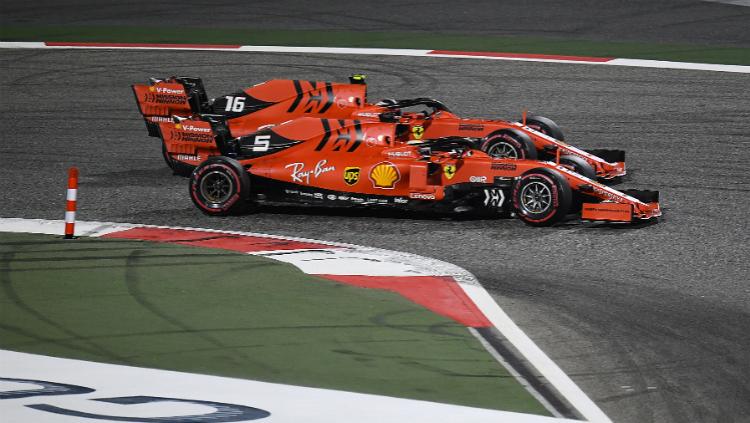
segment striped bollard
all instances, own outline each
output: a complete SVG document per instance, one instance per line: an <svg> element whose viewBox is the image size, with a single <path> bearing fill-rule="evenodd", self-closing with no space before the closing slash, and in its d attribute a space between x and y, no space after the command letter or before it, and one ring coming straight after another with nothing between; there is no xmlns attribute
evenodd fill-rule
<svg viewBox="0 0 750 423"><path fill-rule="evenodd" d="M65 239L74 239L74 232L76 207L78 180L79 173L77 167L70 167L68 174L68 179L67 200L65 216Z"/></svg>

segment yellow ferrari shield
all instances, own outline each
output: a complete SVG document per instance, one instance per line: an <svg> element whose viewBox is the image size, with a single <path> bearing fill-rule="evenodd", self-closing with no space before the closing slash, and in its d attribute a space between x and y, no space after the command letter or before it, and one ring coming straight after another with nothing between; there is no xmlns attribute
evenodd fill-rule
<svg viewBox="0 0 750 423"><path fill-rule="evenodd" d="M454 165L445 165L443 168L444 173L445 177L449 180L453 178L456 172L456 166Z"/></svg>
<svg viewBox="0 0 750 423"><path fill-rule="evenodd" d="M422 125L417 125L412 127L412 134L414 138L414 139L419 140L421 139L424 133L424 129Z"/></svg>

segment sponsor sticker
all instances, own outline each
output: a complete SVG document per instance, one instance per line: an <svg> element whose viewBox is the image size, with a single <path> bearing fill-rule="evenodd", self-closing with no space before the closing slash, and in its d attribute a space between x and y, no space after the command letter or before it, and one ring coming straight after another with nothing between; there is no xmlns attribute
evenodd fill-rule
<svg viewBox="0 0 750 423"><path fill-rule="evenodd" d="M434 193L423 193L411 192L409 195L410 198L416 199L431 200L435 200L436 198Z"/></svg>
<svg viewBox="0 0 750 423"><path fill-rule="evenodd" d="M391 157L412 157L412 151L390 151L386 152L386 154Z"/></svg>
<svg viewBox="0 0 750 423"><path fill-rule="evenodd" d="M473 183L486 183L488 178L485 176L470 176L469 181Z"/></svg>
<svg viewBox="0 0 750 423"><path fill-rule="evenodd" d="M484 202L484 206L491 208L500 208L503 206L505 199L504 193L502 189L485 189L484 191L485 197Z"/></svg>
<svg viewBox="0 0 750 423"><path fill-rule="evenodd" d="M156 87L156 93L163 94L167 94L184 95L186 92L182 89L174 89L166 87ZM149 90L153 92L155 90ZM154 88L153 86L149 88Z"/></svg>
<svg viewBox="0 0 750 423"><path fill-rule="evenodd" d="M172 118L164 116L150 116L146 118L146 119L152 122L172 122Z"/></svg>
<svg viewBox="0 0 750 423"><path fill-rule="evenodd" d="M516 170L517 168L518 167L514 164L510 163L492 163L491 165L491 169L494 170Z"/></svg>
<svg viewBox="0 0 750 423"><path fill-rule="evenodd" d="M389 162L382 162L372 167L369 176L374 188L383 189L393 189L401 177L399 170L395 165Z"/></svg>
<svg viewBox="0 0 750 423"><path fill-rule="evenodd" d="M469 123L460 123L458 129L461 131L483 131L485 127L481 124Z"/></svg>
<svg viewBox="0 0 750 423"><path fill-rule="evenodd" d="M189 142L210 143L214 143L214 138L212 134L208 133L199 133L183 131L179 131L170 130L170 139L181 142ZM177 123L176 128L181 130L181 125Z"/></svg>
<svg viewBox="0 0 750 423"><path fill-rule="evenodd" d="M181 129L187 131L199 132L206 133L210 133L212 129L208 128L200 127L194 125L188 124L183 125L177 124L175 127L181 126Z"/></svg>
<svg viewBox="0 0 750 423"><path fill-rule="evenodd" d="M344 170L344 179L345 183L349 186L353 186L359 181L361 170L359 167L346 167Z"/></svg>
<svg viewBox="0 0 750 423"><path fill-rule="evenodd" d="M300 162L288 164L284 168L291 168L291 178L293 182L309 184L311 178L315 179L324 174L335 170L335 166L327 166L327 160L323 159L318 162L312 169L306 169L306 165Z"/></svg>
<svg viewBox="0 0 750 423"><path fill-rule="evenodd" d="M364 117L375 118L379 117L380 114L375 112L360 112L356 114L356 115L360 117Z"/></svg>

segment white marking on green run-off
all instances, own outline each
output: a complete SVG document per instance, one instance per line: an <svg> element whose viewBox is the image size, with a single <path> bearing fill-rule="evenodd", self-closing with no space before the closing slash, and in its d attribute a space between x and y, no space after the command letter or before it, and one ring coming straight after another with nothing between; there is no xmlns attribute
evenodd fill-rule
<svg viewBox="0 0 750 423"><path fill-rule="evenodd" d="M262 413L261 421L285 423L314 423L347 422L370 423L397 422L424 423L484 422L540 423L576 422L542 416L348 392L239 379L82 361L0 350L0 378L22 379L28 382L0 380L0 394L13 392L17 398L3 400L0 404L0 413L7 422L59 423L84 420L82 414L88 414L87 421L111 421L106 418L93 419L90 415L109 416L123 421L154 418L164 421L181 421L181 417L191 416L196 420L202 415L204 421L238 421L217 419L241 413L245 407L252 407L249 413ZM82 393L65 395L66 388L58 389L58 395L23 396L23 391L40 391L44 385L33 382L74 385L87 389ZM118 403L106 402L106 398L123 398ZM221 403L222 409L215 408L205 402ZM208 415L212 414L217 420L211 420Z"/></svg>

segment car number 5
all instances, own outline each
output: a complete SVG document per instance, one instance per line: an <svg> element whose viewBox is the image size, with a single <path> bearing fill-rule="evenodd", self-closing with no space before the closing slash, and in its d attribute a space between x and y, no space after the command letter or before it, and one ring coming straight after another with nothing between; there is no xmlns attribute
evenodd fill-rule
<svg viewBox="0 0 750 423"><path fill-rule="evenodd" d="M255 137L254 144L252 150L254 152L264 152L268 151L270 143L270 135L258 135Z"/></svg>

